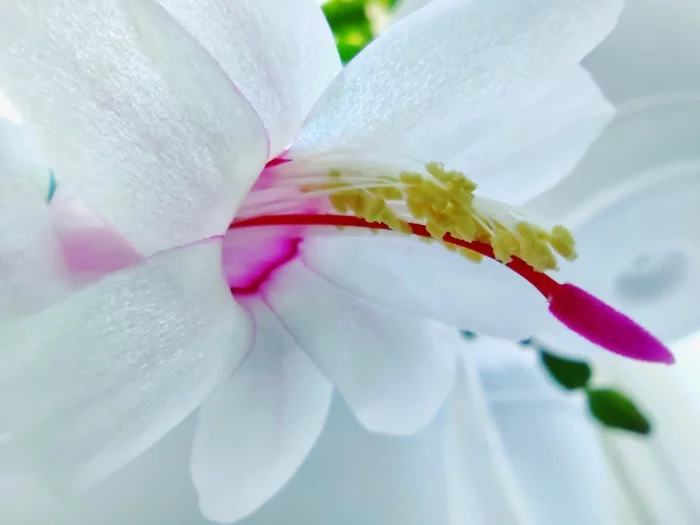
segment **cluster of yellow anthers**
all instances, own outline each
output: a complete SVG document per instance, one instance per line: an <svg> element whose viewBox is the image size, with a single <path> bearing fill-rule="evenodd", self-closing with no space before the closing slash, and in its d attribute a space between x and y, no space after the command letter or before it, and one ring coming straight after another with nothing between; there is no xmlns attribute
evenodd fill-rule
<svg viewBox="0 0 700 525"><path fill-rule="evenodd" d="M567 260L573 260L576 256L573 239L569 231L561 226L556 226L550 231L546 231L538 226L505 213L488 212L475 201L476 184L469 180L462 172L446 171L443 165L438 163L430 163L425 166L429 176L416 172L403 172L396 176L378 176L376 187L357 188L351 178L345 179L340 171L334 170L329 173L330 180L324 189L330 190L329 200L336 211L342 214L351 213L369 222L381 222L397 232L412 233L408 221L398 215L396 210L405 207L413 222L424 224L431 236L452 250L457 250L471 260L479 261L482 257L473 251L442 241L447 232L457 239L486 243L493 247L495 257L506 264L514 257L522 259L538 271L553 270L558 267L555 253Z"/></svg>

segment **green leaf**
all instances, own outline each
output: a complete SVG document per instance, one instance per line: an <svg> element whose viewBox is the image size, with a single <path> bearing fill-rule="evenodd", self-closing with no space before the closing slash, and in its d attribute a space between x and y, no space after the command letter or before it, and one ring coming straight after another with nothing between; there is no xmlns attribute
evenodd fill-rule
<svg viewBox="0 0 700 525"><path fill-rule="evenodd" d="M589 364L585 362L561 357L540 349L540 358L545 368L553 379L564 388L568 390L572 390L585 388L588 384L592 376L592 370Z"/></svg>
<svg viewBox="0 0 700 525"><path fill-rule="evenodd" d="M363 49L373 38L371 23L367 15L364 0L333 0L322 7L325 15L334 34L339 54L343 63L347 63Z"/></svg>
<svg viewBox="0 0 700 525"><path fill-rule="evenodd" d="M599 389L587 389L587 395L589 408L596 420L606 427L623 430L643 435L647 435L651 433L652 428L651 424L645 415L641 413L632 400L617 390L607 388Z"/></svg>

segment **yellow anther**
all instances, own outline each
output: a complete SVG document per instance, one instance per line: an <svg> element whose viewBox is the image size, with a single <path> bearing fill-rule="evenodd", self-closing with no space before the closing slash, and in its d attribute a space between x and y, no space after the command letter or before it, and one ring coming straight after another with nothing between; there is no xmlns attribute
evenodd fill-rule
<svg viewBox="0 0 700 525"><path fill-rule="evenodd" d="M422 176L418 173L402 172L399 176L399 181L405 184L409 185L413 185L422 184L423 180L424 180Z"/></svg>
<svg viewBox="0 0 700 525"><path fill-rule="evenodd" d="M458 249L458 253L459 253L468 259L474 262L479 263L484 259L482 255L467 248L461 247Z"/></svg>
<svg viewBox="0 0 700 525"><path fill-rule="evenodd" d="M341 194L331 194L329 197L330 202L333 207L338 213L343 214L347 213L348 209L347 202L345 196Z"/></svg>
<svg viewBox="0 0 700 525"><path fill-rule="evenodd" d="M506 211L502 213L491 204L486 207L475 199L474 192L477 186L460 172L447 171L441 163L430 163L425 166L427 174L412 172L402 172L397 175L378 175L376 187L353 190L350 181L344 179L338 170L330 171L330 180L326 186L331 204L338 213L351 213L370 222L381 222L394 231L408 234L413 233L410 224L398 216L389 201L403 201L414 222L423 224L433 239L440 240L448 233L456 239L486 243L491 246L497 259L508 264L515 256L541 271L557 269L557 254L566 259L570 260L576 257L573 238L566 228L557 225L549 232L534 224L517 219ZM472 250L460 247L456 251L472 261L480 261L483 257ZM442 243L451 250L455 250L454 244ZM432 239L422 239L428 243Z"/></svg>
<svg viewBox="0 0 700 525"><path fill-rule="evenodd" d="M566 260L574 260L577 256L575 248L575 243L572 235L565 227L558 225L552 229L550 237L550 244L555 251Z"/></svg>
<svg viewBox="0 0 700 525"><path fill-rule="evenodd" d="M379 196L375 195L369 202L366 208L365 213L365 219L371 222L373 222L377 220L385 208L385 201Z"/></svg>

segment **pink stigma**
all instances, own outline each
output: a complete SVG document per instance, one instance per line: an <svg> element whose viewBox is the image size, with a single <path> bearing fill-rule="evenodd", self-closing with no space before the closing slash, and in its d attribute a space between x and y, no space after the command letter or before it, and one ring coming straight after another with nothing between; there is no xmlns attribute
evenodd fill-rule
<svg viewBox="0 0 700 525"><path fill-rule="evenodd" d="M549 310L561 323L590 341L614 353L637 360L673 364L675 360L673 354L656 338L629 318L582 289L568 283L559 286L558 290L549 300Z"/></svg>
<svg viewBox="0 0 700 525"><path fill-rule="evenodd" d="M526 280L542 294L549 302L549 309L553 316L568 328L581 336L613 353L636 360L671 364L675 361L671 352L656 338L632 320L587 292L571 284L560 284L549 276L536 270L520 259L515 258L505 265ZM260 226L279 226L283 225L353 227L392 231L385 223L370 222L355 216L324 214L290 214L258 216L233 222L230 229ZM466 248L497 261L492 248L489 244L476 241L466 241L458 239L448 233L441 239L447 243ZM423 224L409 223L413 235L428 238L433 238Z"/></svg>

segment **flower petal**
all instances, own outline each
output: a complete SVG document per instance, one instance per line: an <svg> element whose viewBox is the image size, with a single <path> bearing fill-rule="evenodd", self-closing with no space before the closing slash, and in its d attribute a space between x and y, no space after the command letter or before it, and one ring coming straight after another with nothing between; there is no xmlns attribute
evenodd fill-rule
<svg viewBox="0 0 700 525"><path fill-rule="evenodd" d="M200 508L207 518L218 522L232 523L254 512L286 484L300 466L319 436L324 425L331 400L332 386L262 301L254 301L250 305L256 324L255 344L251 353L239 370L207 400L200 410L199 421L195 437L191 468L193 479L199 495Z"/></svg>
<svg viewBox="0 0 700 525"><path fill-rule="evenodd" d="M11 175L25 177L34 184L38 192L48 199L50 183L50 171L41 157L26 128L7 119L0 114L0 179Z"/></svg>
<svg viewBox="0 0 700 525"><path fill-rule="evenodd" d="M373 304L343 291L311 272L296 260L279 272L266 294L271 307L292 335L344 397L360 421L370 430L398 434L410 434L429 423L449 392L453 380L456 356L453 350L444 344L444 340L458 336L456 331L438 323L399 313L388 308Z"/></svg>
<svg viewBox="0 0 700 525"><path fill-rule="evenodd" d="M411 314L434 319L452 326L474 332L518 341L529 337L536 333L548 317L547 302L531 285L501 264L488 260L475 264L439 245L427 245L417 239L393 235L372 235L353 232L348 234L311 237L305 239L301 246L304 260L309 267L338 286L378 302Z"/></svg>
<svg viewBox="0 0 700 525"><path fill-rule="evenodd" d="M188 0L158 0L189 31L193 34L218 62L259 114L270 135L270 153L273 158L286 149L298 132L303 120L321 93L342 68L332 34L324 16L316 0L202 0L195 2Z"/></svg>
<svg viewBox="0 0 700 525"><path fill-rule="evenodd" d="M53 232L46 196L41 194L32 180L27 177L0 174L0 323L2 318L19 316L41 310L68 293L71 288L59 245Z"/></svg>
<svg viewBox="0 0 700 525"><path fill-rule="evenodd" d="M513 112L540 99L595 46L614 28L622 0L527 0L514 4L508 0L436 0L390 28L351 62L330 86L313 109L290 153L297 157L337 149L361 148L401 153L425 160L447 160L462 151L477 138L510 120Z"/></svg>
<svg viewBox="0 0 700 525"><path fill-rule="evenodd" d="M265 130L253 109L207 52L163 10L149 0L119 2L128 15L112 2L102 1L85 4L78 0L63 0L55 2L9 0L0 5L0 86L24 118L61 183L66 181L93 211L119 230L145 255L225 232L238 204L255 180L268 156Z"/></svg>
<svg viewBox="0 0 700 525"><path fill-rule="evenodd" d="M521 204L554 186L572 170L613 117L614 109L605 98L589 74L582 67L577 67L550 93L537 103L526 109L506 126L484 138L448 163L448 167L467 173L472 180L478 184L480 195L512 204Z"/></svg>
<svg viewBox="0 0 700 525"><path fill-rule="evenodd" d="M572 525L613 524L613 505L605 461L595 426L586 413L582 395L571 396L553 384L537 361L536 353L531 349L488 338L478 337L465 345L465 352L477 356L483 391L503 444L528 506L537 525L559 525L565 523ZM492 360L495 355L501 360L499 366L484 366L485 359Z"/></svg>
<svg viewBox="0 0 700 525"><path fill-rule="evenodd" d="M472 523L476 525L529 525L533 523L524 500L520 485L501 441L500 436L488 408L473 359L468 353L464 352L464 366L460 369L454 389L446 406L446 412L450 424L446 426L444 439L445 455L444 467L447 486L447 498L449 505L450 523Z"/></svg>
<svg viewBox="0 0 700 525"><path fill-rule="evenodd" d="M195 408L234 369L249 349L251 331L247 315L233 300L221 273L221 243L211 241L157 255L136 266L113 274L35 316L0 325L0 338L5 344L0 361L0 416L11 446L28 451L48 476L57 477L61 485L83 486L124 465L165 434Z"/></svg>
<svg viewBox="0 0 700 525"><path fill-rule="evenodd" d="M696 226L700 218L700 185L697 174L698 162L694 161L666 166L613 187L592 197L573 211L567 223L571 225L580 255L578 260L562 269L562 281L576 283L634 320L663 341L671 342L693 334L700 326L700 312L697 308L697 292L700 288L700 244ZM589 357L597 355L601 348L549 321L536 336L543 342L571 355Z"/></svg>

